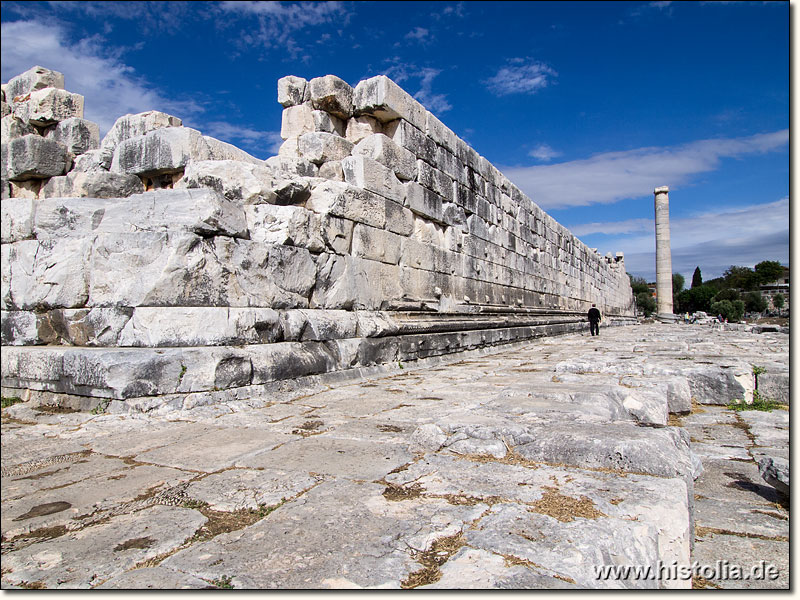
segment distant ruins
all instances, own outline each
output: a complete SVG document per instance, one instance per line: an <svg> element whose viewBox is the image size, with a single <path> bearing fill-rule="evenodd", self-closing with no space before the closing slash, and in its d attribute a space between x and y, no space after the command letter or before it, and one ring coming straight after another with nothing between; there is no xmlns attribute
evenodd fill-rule
<svg viewBox="0 0 800 600"><path fill-rule="evenodd" d="M601 257L546 214L501 173L390 79L377 75L353 88L333 74L309 80L288 76L278 81L278 100L283 107L281 152L265 161L183 125L178 118L156 111L120 117L101 142L97 125L83 119L83 97L64 90L64 75L36 66L2 85L2 385L5 393L112 410L163 410L252 397L288 380L306 380L333 373L407 361L587 328L585 313L596 302L609 325L633 322L635 304L621 255Z"/></svg>

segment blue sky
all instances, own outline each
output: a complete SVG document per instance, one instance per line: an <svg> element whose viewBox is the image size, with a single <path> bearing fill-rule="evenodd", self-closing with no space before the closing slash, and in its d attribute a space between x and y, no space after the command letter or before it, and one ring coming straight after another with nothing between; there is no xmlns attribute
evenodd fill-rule
<svg viewBox="0 0 800 600"><path fill-rule="evenodd" d="M66 89L85 95L85 117L100 124L103 134L122 114L157 109L182 117L184 124L234 144L263 159L277 153L281 108L276 101L276 80L288 73L308 78L333 73L353 84L376 74L388 74L503 172L545 210L600 253L624 251L628 272L654 280L653 187L669 185L673 268L689 280L696 265L708 280L732 264L750 266L762 260L789 261L790 6L788 2L283 2L119 2L2 2L2 81L38 64L65 73Z"/></svg>

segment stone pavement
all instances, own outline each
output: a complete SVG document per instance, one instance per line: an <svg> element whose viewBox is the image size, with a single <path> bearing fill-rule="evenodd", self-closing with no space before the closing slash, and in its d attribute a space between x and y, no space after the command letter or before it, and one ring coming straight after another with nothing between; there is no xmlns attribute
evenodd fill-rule
<svg viewBox="0 0 800 600"><path fill-rule="evenodd" d="M690 579L651 576L662 565L714 565L719 559L749 567L762 559L780 569L778 581L748 582L751 587L788 587L788 504L760 479L755 459L764 454L788 458L788 410L731 412L723 406L737 397L752 398L752 365L766 367L774 388L788 397L788 335L714 330L706 326L653 324L601 330L600 338L576 333L427 363L423 369L400 364L378 376L268 398L155 414L90 414L18 403L2 411L2 582L4 588L470 588L624 588L689 587ZM711 577L695 578L695 585L734 587L733 582ZM630 571L597 574L605 566L632 567Z"/></svg>

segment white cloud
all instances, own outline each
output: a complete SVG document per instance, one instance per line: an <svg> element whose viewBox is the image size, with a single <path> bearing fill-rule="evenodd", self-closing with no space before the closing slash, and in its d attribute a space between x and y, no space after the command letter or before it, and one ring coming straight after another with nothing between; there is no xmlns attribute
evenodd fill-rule
<svg viewBox="0 0 800 600"><path fill-rule="evenodd" d="M420 90L413 96L420 102L430 111L436 113L443 113L451 109L452 105L448 102L445 94L433 94L432 89L433 79L441 73L441 70L430 68L424 68L419 73L421 79Z"/></svg>
<svg viewBox="0 0 800 600"><path fill-rule="evenodd" d="M194 101L179 101L167 98L156 91L119 58L102 46L99 38L88 38L71 45L67 40L64 30L58 24L26 20L2 23L2 79L5 81L37 65L64 73L66 89L83 95L85 99L85 118L98 123L103 135L120 115L151 110L160 110L180 117L199 114L203 109Z"/></svg>
<svg viewBox="0 0 800 600"><path fill-rule="evenodd" d="M528 94L533 94L548 86L557 74L557 72L544 63L527 59L514 58L508 61L509 65L500 69L495 75L484 82L491 91L499 96L521 93Z"/></svg>
<svg viewBox="0 0 800 600"><path fill-rule="evenodd" d="M544 162L548 162L554 158L562 155L562 153L553 149L550 145L542 143L531 150L528 154L530 156Z"/></svg>
<svg viewBox="0 0 800 600"><path fill-rule="evenodd" d="M212 121L204 124L202 132L207 135L217 138L232 144L245 146L258 154L264 154L275 155L283 142L279 132L258 130L222 121Z"/></svg>
<svg viewBox="0 0 800 600"><path fill-rule="evenodd" d="M414 40L421 43L425 43L430 41L429 38L430 33L428 29L421 27L416 27L405 35L405 39Z"/></svg>
<svg viewBox="0 0 800 600"><path fill-rule="evenodd" d="M788 129L774 132L754 135L749 137L702 140L680 146L663 148L655 147L642 148L626 151L602 153L589 158L551 165L540 165L528 167L507 167L501 169L508 178L545 210L550 209L613 203L623 199L648 196L656 186L668 185L672 188L688 182L694 175L715 170L722 159L781 150L787 147L789 136Z"/></svg>
<svg viewBox="0 0 800 600"><path fill-rule="evenodd" d="M670 220L670 237L673 271L690 277L696 265L700 267L705 279L717 277L731 265L751 267L762 260L777 260L787 264L789 259L789 197L777 201L721 210L700 212L690 216ZM571 226L570 230L578 236L594 233L617 234L640 233L632 236L618 235L602 242L603 251L624 251L627 271L651 279L655 276L654 228L653 219L633 219L616 223L594 223Z"/></svg>
<svg viewBox="0 0 800 600"><path fill-rule="evenodd" d="M218 4L219 10L223 13L222 18L242 17L247 22L247 26L240 30L240 46L247 48L258 46L269 48L277 47L294 58L302 55L302 49L294 35L307 27L345 23L349 20L349 14L342 2L333 1L327 2L313 2L287 3L268 1L225 1ZM219 25L224 28L230 24L224 22Z"/></svg>

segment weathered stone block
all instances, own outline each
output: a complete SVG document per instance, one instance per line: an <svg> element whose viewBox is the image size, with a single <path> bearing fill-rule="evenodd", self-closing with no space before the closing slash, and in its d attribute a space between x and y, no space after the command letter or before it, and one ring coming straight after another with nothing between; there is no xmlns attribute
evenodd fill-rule
<svg viewBox="0 0 800 600"><path fill-rule="evenodd" d="M10 200L3 200L0 204L0 241L5 244L19 241L33 237L32 221L33 217L33 200L21 198Z"/></svg>
<svg viewBox="0 0 800 600"><path fill-rule="evenodd" d="M432 138L435 143L452 153L456 153L457 147L457 135L448 128L434 115L426 110L426 124L424 130L428 136Z"/></svg>
<svg viewBox="0 0 800 600"><path fill-rule="evenodd" d="M390 200L386 200L386 223L385 227L387 230L402 236L407 236L411 234L413 230L414 215L411 210Z"/></svg>
<svg viewBox="0 0 800 600"><path fill-rule="evenodd" d="M409 151L397 145L389 138L382 134L373 134L362 139L353 149L353 154L368 157L391 169L400 180L414 180L416 173L416 156Z"/></svg>
<svg viewBox="0 0 800 600"><path fill-rule="evenodd" d="M40 200L37 204L34 222L34 230L38 239L53 237L91 236L97 234L173 231L186 231L204 236L223 235L242 238L247 236L247 222L243 209L209 188L192 190L160 190L132 196L126 200L86 198L56 198Z"/></svg>
<svg viewBox="0 0 800 600"><path fill-rule="evenodd" d="M99 128L97 124L77 117L74 117L61 121L46 131L45 137L64 144L72 155L76 156L84 153L89 150L99 149Z"/></svg>
<svg viewBox="0 0 800 600"><path fill-rule="evenodd" d="M436 164L437 150L437 146L433 139L420 130L415 127L405 120L399 119L389 123L384 126L384 133L389 137L397 144L413 153L417 158L425 161L432 165Z"/></svg>
<svg viewBox="0 0 800 600"><path fill-rule="evenodd" d="M181 171L193 160L199 161L212 159L210 148L198 130L182 127L167 127L152 131L147 134L125 139L118 144L114 152L110 170L116 172L136 174L142 176L150 176Z"/></svg>
<svg viewBox="0 0 800 600"><path fill-rule="evenodd" d="M323 341L339 339L352 338L356 336L357 324L356 316L353 312L340 310L289 310L281 313L281 321L283 328L284 341Z"/></svg>
<svg viewBox="0 0 800 600"><path fill-rule="evenodd" d="M300 104L283 109L281 120L281 138L285 140L301 136L301 135L315 131L315 124L313 110L309 104Z"/></svg>
<svg viewBox="0 0 800 600"><path fill-rule="evenodd" d="M297 106L310 99L310 91L307 87L308 83L304 78L293 76L287 76L279 79L277 83L278 103L285 107Z"/></svg>
<svg viewBox="0 0 800 600"><path fill-rule="evenodd" d="M355 115L369 114L382 122L391 121L397 119L404 119L420 130L425 130L426 111L422 105L386 76L380 75L360 82L356 87L353 98L354 110Z"/></svg>
<svg viewBox="0 0 800 600"><path fill-rule="evenodd" d="M314 177L318 176L318 166L303 158L295 157L273 156L264 161L266 165L274 170L287 174Z"/></svg>
<svg viewBox="0 0 800 600"><path fill-rule="evenodd" d="M277 206L263 204L244 207L251 240L279 245L299 246L307 249L312 252L320 252L326 249L326 245L323 233L322 220L320 216L301 207L289 206Z"/></svg>
<svg viewBox="0 0 800 600"><path fill-rule="evenodd" d="M6 102L14 102L16 97L24 96L32 92L46 88L53 88L64 89L64 75L59 72L50 70L40 66L35 66L19 75L10 79L6 85Z"/></svg>
<svg viewBox="0 0 800 600"><path fill-rule="evenodd" d="M344 182L344 172L342 166L341 161L329 161L319 166L319 176L325 179Z"/></svg>
<svg viewBox="0 0 800 600"><path fill-rule="evenodd" d="M42 179L62 175L67 169L69 158L66 147L56 141L47 139L37 135L32 134L9 140L8 145L8 179L13 180Z"/></svg>
<svg viewBox="0 0 800 600"><path fill-rule="evenodd" d="M72 172L90 173L108 170L102 165L102 150L96 149L98 150L90 150L74 157L73 162Z"/></svg>
<svg viewBox="0 0 800 600"><path fill-rule="evenodd" d="M346 182L357 187L376 193L399 204L403 204L405 189L392 171L383 165L372 159L362 156L349 156L342 160L342 166Z"/></svg>
<svg viewBox="0 0 800 600"><path fill-rule="evenodd" d="M398 264L401 253L401 237L385 230L378 229L361 224L356 224L353 231L353 238L351 252L352 256L383 262L389 264Z"/></svg>
<svg viewBox="0 0 800 600"><path fill-rule="evenodd" d="M35 129L26 122L19 119L10 114L9 114L2 117L0 121L0 138L3 144L7 144L10 140L27 135L37 133Z"/></svg>
<svg viewBox="0 0 800 600"><path fill-rule="evenodd" d="M382 133L382 127L380 123L377 119L366 115L356 117L352 117L346 122L345 138L356 144L366 137L376 133Z"/></svg>
<svg viewBox="0 0 800 600"><path fill-rule="evenodd" d="M333 75L328 75L311 79L309 83L311 103L314 108L330 113L342 119L349 119L353 113L353 88L343 80Z"/></svg>
<svg viewBox="0 0 800 600"><path fill-rule="evenodd" d="M345 122L341 119L327 112L320 110L313 110L312 114L314 126L314 131L323 132L334 134L341 136L345 136Z"/></svg>
<svg viewBox="0 0 800 600"><path fill-rule="evenodd" d="M395 298L400 296L392 291L391 274L380 269L381 263L348 256L337 256L322 254L317 260L318 265L317 284L313 291L310 307L315 308L353 310L376 310L388 298Z"/></svg>
<svg viewBox="0 0 800 600"><path fill-rule="evenodd" d="M41 191L43 180L41 179L29 179L31 180L19 181L10 181L10 195L12 198L25 199L35 199L39 197Z"/></svg>
<svg viewBox="0 0 800 600"><path fill-rule="evenodd" d="M422 160L417 160L417 172L416 181L425 187L435 192L445 199L452 202L454 200L453 189L453 180L446 174L431 166L426 162Z"/></svg>
<svg viewBox="0 0 800 600"><path fill-rule="evenodd" d="M345 183L330 181L326 181L316 185L312 188L311 195L306 204L306 208L322 215L331 215L362 223L378 228L384 228L386 221L386 204L384 198L366 190Z"/></svg>
<svg viewBox="0 0 800 600"><path fill-rule="evenodd" d="M211 159L220 161L225 160L241 161L259 165L263 165L263 161L254 157L246 152L233 145L209 136L202 136L207 145L209 150Z"/></svg>
<svg viewBox="0 0 800 600"><path fill-rule="evenodd" d="M125 115L117 119L101 142L101 163L106 169L110 168L115 149L119 143L125 140L143 135L154 130L167 127L182 127L182 121L178 118L159 111L149 111L142 113Z"/></svg>
<svg viewBox="0 0 800 600"><path fill-rule="evenodd" d="M258 165L237 161L226 160L218 161L208 160L206 161L193 161L188 164L181 179L175 184L175 188L210 188L225 196L229 200L241 205L265 203L274 204L278 200L275 188L279 182L273 169L262 165Z"/></svg>
<svg viewBox="0 0 800 600"><path fill-rule="evenodd" d="M33 125L44 127L74 117L83 118L84 101L83 96L71 93L63 89L51 88L45 88L31 92L26 100L22 102L17 102L13 105L12 114L18 118Z"/></svg>
<svg viewBox="0 0 800 600"><path fill-rule="evenodd" d="M38 198L68 198L72 197L107 198L122 198L145 192L144 185L138 176L130 174L114 173L102 170L91 172L76 172L74 169L65 176L52 177L42 186Z"/></svg>
<svg viewBox="0 0 800 600"><path fill-rule="evenodd" d="M322 132L313 132L300 135L298 142L298 148L302 157L317 165L327 162L341 160L349 156L353 148L353 144L344 138L334 134Z"/></svg>
<svg viewBox="0 0 800 600"><path fill-rule="evenodd" d="M437 222L444 223L443 201L442 197L425 187L416 182L410 182L405 184L406 189L405 200L405 206L415 213L419 215Z"/></svg>

